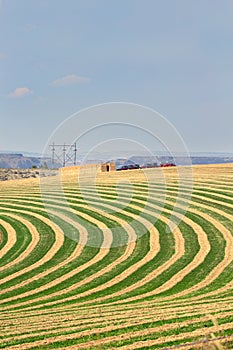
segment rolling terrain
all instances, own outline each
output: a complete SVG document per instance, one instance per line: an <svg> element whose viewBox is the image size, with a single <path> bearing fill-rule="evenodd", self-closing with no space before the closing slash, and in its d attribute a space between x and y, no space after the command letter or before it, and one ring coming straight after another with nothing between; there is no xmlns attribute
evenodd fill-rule
<svg viewBox="0 0 233 350"><path fill-rule="evenodd" d="M186 177L179 182L177 168L134 170L98 174L95 183L86 175L78 185L76 172L63 171L61 178L51 177L44 179L42 191L39 179L25 179L0 182L0 349L120 349L124 350L147 349L233 349L233 164L193 166L193 190L190 198L191 177ZM62 190L56 185L62 182Z"/></svg>

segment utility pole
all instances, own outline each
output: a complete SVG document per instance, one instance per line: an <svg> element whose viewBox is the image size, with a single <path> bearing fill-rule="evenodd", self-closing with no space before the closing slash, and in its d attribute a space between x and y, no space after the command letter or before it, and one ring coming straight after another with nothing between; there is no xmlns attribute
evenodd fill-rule
<svg viewBox="0 0 233 350"><path fill-rule="evenodd" d="M55 152L54 141L52 145L51 144L52 158L52 168L54 168L55 162Z"/></svg>
<svg viewBox="0 0 233 350"><path fill-rule="evenodd" d="M76 165L77 159L77 152L76 141L74 144L74 167Z"/></svg>
<svg viewBox="0 0 233 350"><path fill-rule="evenodd" d="M61 144L55 144L54 142L49 146L51 150L51 157L52 167L54 168L56 162L61 164L62 168L69 164L71 164L75 166L77 162L77 150L76 141L73 145L64 143L63 145Z"/></svg>

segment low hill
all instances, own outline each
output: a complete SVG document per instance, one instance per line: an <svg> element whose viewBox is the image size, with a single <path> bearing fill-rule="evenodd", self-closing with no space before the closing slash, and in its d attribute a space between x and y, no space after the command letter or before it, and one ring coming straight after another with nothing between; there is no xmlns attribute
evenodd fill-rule
<svg viewBox="0 0 233 350"><path fill-rule="evenodd" d="M13 152L11 153L0 153L0 168L11 168L28 169L34 166L39 167L41 165L45 165L50 168L52 167L51 158L47 157L42 158L41 156L33 156L26 154ZM174 158L159 154L155 157L142 156L142 155L127 156L123 158L115 158L112 160L116 161L117 168L123 165L136 164L134 163L141 165L149 163L159 163L174 162ZM196 155L191 155L190 159L193 165L202 164L220 164L233 163L233 155L229 154L201 154ZM112 156L105 154L102 155L98 153L95 158L91 159L85 159L85 154L78 155L77 160L77 164L81 164L83 159L87 160L82 163L99 163L109 161ZM187 164L187 159L180 157L176 157L176 165L183 165ZM62 166L61 162L57 161L54 166L58 168ZM189 159L188 162L189 165Z"/></svg>
<svg viewBox="0 0 233 350"><path fill-rule="evenodd" d="M0 168L16 168L25 169L33 167L33 166L38 167L42 164L47 164L47 166L49 166L50 160L49 158L42 158L38 157L24 156L23 154L17 153L0 153Z"/></svg>

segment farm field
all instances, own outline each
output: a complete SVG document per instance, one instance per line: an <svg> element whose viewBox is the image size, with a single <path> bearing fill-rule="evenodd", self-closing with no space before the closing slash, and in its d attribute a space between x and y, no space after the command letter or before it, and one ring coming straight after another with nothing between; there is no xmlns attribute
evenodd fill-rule
<svg viewBox="0 0 233 350"><path fill-rule="evenodd" d="M233 165L193 166L193 190L191 200L189 194L190 179L183 179L179 189L177 168L134 170L98 174L95 185L84 178L79 188L76 173L71 171L63 172L62 177L63 191L57 190L56 177L47 178L41 197L40 179L26 179L0 182L0 349L119 349L123 350L150 349L233 349ZM150 189L147 183L147 174L150 181ZM181 215L185 207L185 216ZM179 226L172 226L173 221Z"/></svg>

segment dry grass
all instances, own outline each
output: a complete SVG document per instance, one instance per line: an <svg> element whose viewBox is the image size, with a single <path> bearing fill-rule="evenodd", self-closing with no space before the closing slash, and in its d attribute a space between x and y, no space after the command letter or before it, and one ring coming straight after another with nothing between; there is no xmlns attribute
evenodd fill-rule
<svg viewBox="0 0 233 350"><path fill-rule="evenodd" d="M225 293L233 291L232 279L211 291L196 295L190 294L201 290L217 280L233 262L233 238L230 224L233 220L231 195L233 195L233 165L193 166L191 175L189 168L180 168L126 171L111 173L98 173L94 182L97 186L97 194L105 190L104 197L100 197L102 209L95 206L96 194L92 192L93 186L93 174L87 172L81 182L84 198L79 194L78 199L82 204L83 212L72 207L72 213L79 216L83 222L74 221L64 210L59 212L60 219L77 229L80 234L80 240L69 256L34 276L23 278L31 271L53 260L56 254L64 248L64 230L49 218L32 210L38 202L40 191L38 179L17 180L0 183L2 215L0 223L8 233L7 241L0 251L2 259L16 244L17 233L12 226L5 221L4 214L27 227L32 237L32 241L23 252L0 268L0 272L12 268L34 253L39 241L39 232L34 224L22 215L27 214L45 224L53 230L55 235L54 244L43 257L34 263L0 279L1 310L0 315L1 333L4 337L0 341L0 346L10 349L28 349L53 347L54 342L61 342L60 349L94 349L104 347L111 349L118 348L130 350L179 342L179 349L224 349L226 339L220 337L227 335L229 341L233 341L233 336L229 335L233 327L232 319L233 313L230 309L233 298ZM149 218L159 212L159 221L171 227L174 240L174 254L159 266L138 280L111 293L94 297L94 293L101 292L125 280L148 264L152 263L161 250L159 239L160 232L156 225L152 226ZM201 265L211 251L212 247L208 237L209 233L203 222L213 225L220 234L225 244L221 261L216 264L211 271L193 286L163 297L158 295L163 292L168 292ZM191 262L173 273L172 277L151 291L146 291L146 285L169 269L185 255L185 237L181 227L173 227L171 220L167 217L173 212L174 217L180 220L195 233L200 247ZM18 289L47 276L52 276L56 272L81 258L88 240L88 226L84 225L85 221L95 225L103 234L102 244L95 256L59 277L55 277L38 287L20 293ZM89 276L85 276L85 269L100 264L111 255L111 244L114 240L114 231L107 225L107 221L114 221L119 227L123 227L128 237L128 244L122 248L122 254L116 259L96 270ZM124 271L117 272L118 265L127 262L135 252L138 243L135 230L125 219L124 215L143 226L148 231L149 247L145 255L130 265L126 265ZM137 185L146 185L149 180L154 198L143 198L143 190L138 187L134 188L135 200L128 203L130 211L125 211L123 197L116 198L115 203L111 198L119 183L125 184L122 194L130 196L129 183ZM49 205L43 211L55 216L62 207L62 197L56 197L56 177L46 179L45 188L50 197ZM66 198L71 198L78 189L77 170L70 169L61 173ZM43 292L83 272L83 276L81 280L59 290L28 300L21 300L20 298L32 296L36 293ZM105 274L111 276L106 281L79 293L78 288L88 285ZM185 194L192 180L192 174L195 191L190 201ZM180 187L182 195L174 213L173 210L176 199L176 187ZM163 195L163 186L169 188L164 197L167 207L161 209L159 202ZM4 284L16 278L22 278L18 284L5 288ZM144 286L145 291L133 297L129 294ZM185 203L188 215L184 216L179 212ZM192 215L200 219L200 223L192 220ZM13 292L16 294L6 297L5 292ZM24 207L24 197L28 200L28 205ZM67 296L63 294L76 291L73 295ZM91 216L90 208L98 216ZM118 216L114 211L117 205L122 207L117 209ZM142 210L145 216L136 214ZM193 344L187 345L190 339L193 339ZM81 296L90 298L82 301ZM3 208L9 202L11 207ZM188 331L181 330L194 326ZM3 235L0 231L0 244ZM183 176L180 182L179 173ZM30 341L32 335L36 338ZM203 326L207 321L208 327ZM224 322L218 321L225 318Z"/></svg>

